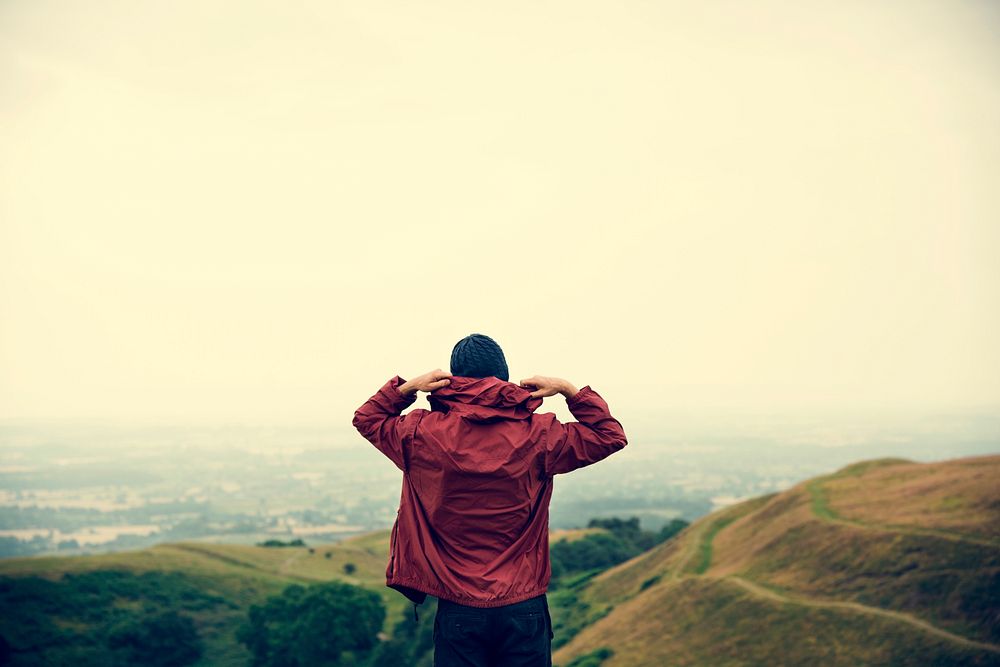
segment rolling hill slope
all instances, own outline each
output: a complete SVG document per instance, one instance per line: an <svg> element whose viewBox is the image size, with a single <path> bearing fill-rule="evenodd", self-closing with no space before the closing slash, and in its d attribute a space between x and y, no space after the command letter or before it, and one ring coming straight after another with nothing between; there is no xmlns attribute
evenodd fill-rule
<svg viewBox="0 0 1000 667"><path fill-rule="evenodd" d="M581 614L591 621L554 655L560 665L607 647L613 655L602 663L607 667L638 665L987 665L1000 664L1000 483L1000 455L927 464L887 459L856 464L828 476L809 480L785 492L744 502L703 518L673 540L597 576L573 591L572 604L555 612L558 626L579 627Z"/></svg>
<svg viewBox="0 0 1000 667"><path fill-rule="evenodd" d="M0 561L0 635L30 662L43 646L64 640L57 631L89 631L80 621L80 615L60 598L52 598L54 609L44 621L53 628L37 630L34 620L26 627L18 622L18 604L2 605L7 596L10 581L29 579L60 582L68 577L98 576L91 585L107 589L110 575L128 575L128 585L144 592L139 598L119 595L113 606L145 603L157 594L147 592L143 577L155 575L150 585L178 587L179 597L166 597L165 605L182 608L192 617L206 645L200 665L247 665L251 655L236 640L235 633L246 617L248 607L282 591L287 585L338 580L379 592L387 608L387 631L408 611L405 598L384 586L389 532L381 531L330 545L274 548L192 542L159 545L145 550L88 556L19 558ZM207 596L194 605L181 607L194 591ZM47 657L41 662L64 661L67 656ZM59 594L59 589L45 588L49 597ZM354 565L350 575L345 570L346 564ZM40 603L37 593L31 604ZM34 641L25 634L36 634Z"/></svg>

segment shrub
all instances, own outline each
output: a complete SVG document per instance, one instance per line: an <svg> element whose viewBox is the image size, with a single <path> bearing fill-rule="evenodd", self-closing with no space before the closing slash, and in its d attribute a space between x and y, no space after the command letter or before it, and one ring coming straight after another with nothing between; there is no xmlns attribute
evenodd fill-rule
<svg viewBox="0 0 1000 667"><path fill-rule="evenodd" d="M191 619L174 611L168 611L156 615L127 620L113 627L108 634L108 646L118 655L119 661L125 664L147 665L153 667L191 664L200 658L204 647Z"/></svg>
<svg viewBox="0 0 1000 667"><path fill-rule="evenodd" d="M287 587L281 595L269 598L263 606L252 605L245 625L238 632L238 639L253 653L253 665L263 667L289 667L335 663L343 657L349 662L365 659L378 642L377 635L385 619L385 609L379 594L336 581L308 587L294 585Z"/></svg>

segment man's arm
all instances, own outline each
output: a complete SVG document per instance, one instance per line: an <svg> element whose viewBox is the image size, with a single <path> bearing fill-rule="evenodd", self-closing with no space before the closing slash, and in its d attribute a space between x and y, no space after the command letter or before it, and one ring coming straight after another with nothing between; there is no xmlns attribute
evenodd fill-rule
<svg viewBox="0 0 1000 667"><path fill-rule="evenodd" d="M627 440L621 423L611 415L608 405L601 396L588 385L579 390L566 380L536 376L520 382L522 387L535 388L531 396L550 396L560 392L566 397L567 406L578 421L563 424L554 418L547 434L545 461L545 472L549 475L565 473L594 463L625 447Z"/></svg>
<svg viewBox="0 0 1000 667"><path fill-rule="evenodd" d="M405 448L412 440L413 434L422 415L421 411L414 411L405 416L400 413L415 401L417 390L430 391L447 385L450 381L445 379L451 375L438 369L406 382L397 375L390 379L372 397L356 410L353 420L354 427L379 450L395 463L398 468L405 471L407 464Z"/></svg>

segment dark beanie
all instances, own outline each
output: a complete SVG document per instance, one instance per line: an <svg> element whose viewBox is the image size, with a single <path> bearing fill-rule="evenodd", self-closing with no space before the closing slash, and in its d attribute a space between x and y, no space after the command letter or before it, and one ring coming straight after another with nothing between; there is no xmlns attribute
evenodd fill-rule
<svg viewBox="0 0 1000 667"><path fill-rule="evenodd" d="M499 345L487 335L474 333L458 341L452 350L450 365L452 374L457 376L474 377L483 377L494 376L504 381L508 381L509 374L504 355Z"/></svg>

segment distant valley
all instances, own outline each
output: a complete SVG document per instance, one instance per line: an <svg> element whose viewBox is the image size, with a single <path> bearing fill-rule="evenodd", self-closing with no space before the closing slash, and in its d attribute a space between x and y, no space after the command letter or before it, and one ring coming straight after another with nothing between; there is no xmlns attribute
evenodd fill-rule
<svg viewBox="0 0 1000 667"><path fill-rule="evenodd" d="M165 426L0 422L0 558L45 554L75 555L133 549L186 540L251 545L269 539L303 539L310 543L325 543L390 527L394 518L400 490L400 472L354 431L339 427ZM637 516L646 528L655 530L677 518L693 520L739 500L789 488L804 479L870 456L899 456L929 460L994 452L1000 444L1000 424L993 416L909 419L887 424L858 418L844 421L717 418L692 425L676 414L629 430L630 446L605 462L556 479L549 523L554 530L580 526L592 517Z"/></svg>

